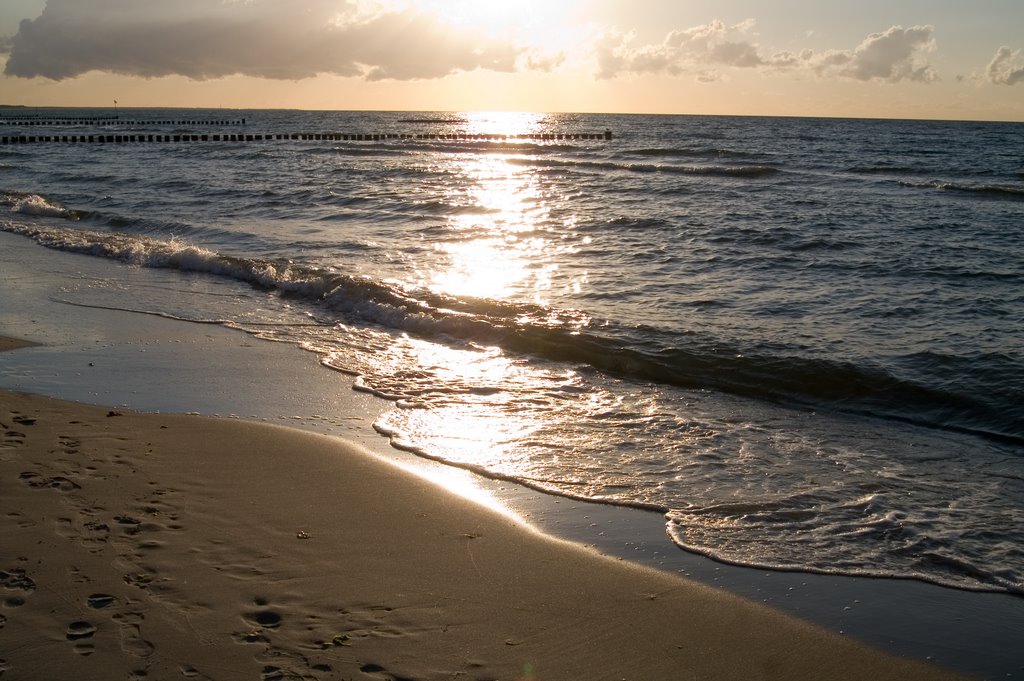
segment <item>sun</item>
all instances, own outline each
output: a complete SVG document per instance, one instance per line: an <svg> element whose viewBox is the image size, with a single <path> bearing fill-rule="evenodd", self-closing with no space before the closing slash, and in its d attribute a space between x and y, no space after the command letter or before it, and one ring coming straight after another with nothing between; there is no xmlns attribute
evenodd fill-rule
<svg viewBox="0 0 1024 681"><path fill-rule="evenodd" d="M503 47L512 47L537 70L549 70L564 63L568 55L576 53L587 41L592 29L585 0L355 0L361 11L369 17L390 13L424 15L436 22L438 29L451 32L453 37L462 36Z"/></svg>

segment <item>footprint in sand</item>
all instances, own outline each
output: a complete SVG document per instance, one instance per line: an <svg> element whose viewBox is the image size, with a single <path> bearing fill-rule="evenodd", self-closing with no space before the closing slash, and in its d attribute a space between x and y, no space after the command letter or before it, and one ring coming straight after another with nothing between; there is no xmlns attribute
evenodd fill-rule
<svg viewBox="0 0 1024 681"><path fill-rule="evenodd" d="M148 589L152 584L154 580L153 575L145 573L130 573L124 575L123 579L125 583L143 589Z"/></svg>
<svg viewBox="0 0 1024 681"><path fill-rule="evenodd" d="M189 679L194 679L197 681L211 681L210 677L203 674L190 665L184 664L179 666L179 670L182 676Z"/></svg>
<svg viewBox="0 0 1024 681"><path fill-rule="evenodd" d="M97 628L89 622L84 621L75 621L68 625L66 636L67 640L71 641L75 641L92 637L96 633Z"/></svg>
<svg viewBox="0 0 1024 681"><path fill-rule="evenodd" d="M264 633L268 630L277 629L283 621L282 615L274 610L268 608L241 614L243 620L254 628L249 631L234 634L235 640L241 643L269 643L270 638ZM254 604L261 607L269 605L268 599L261 597L254 598Z"/></svg>
<svg viewBox="0 0 1024 681"><path fill-rule="evenodd" d="M16 523L17 527L22 529L35 526L37 523L33 520L27 518L17 511L12 511L7 513L7 517L13 522Z"/></svg>
<svg viewBox="0 0 1024 681"><path fill-rule="evenodd" d="M5 430L2 443L4 447L13 448L24 444L25 434L21 432L12 430Z"/></svg>
<svg viewBox="0 0 1024 681"><path fill-rule="evenodd" d="M141 521L130 516L124 515L117 515L114 519L122 528L123 533L127 535L134 535L139 533L141 525Z"/></svg>
<svg viewBox="0 0 1024 681"><path fill-rule="evenodd" d="M154 651L154 645L142 637L140 625L144 618L141 613L127 613L116 615L112 618L120 625L121 647L123 651L136 657L144 658L150 656Z"/></svg>
<svg viewBox="0 0 1024 681"><path fill-rule="evenodd" d="M101 551L103 545L108 542L110 527L105 523L93 520L86 520L79 525L73 518L65 517L59 517L54 520L56 534L70 540L79 541L87 545L93 545L88 549L94 553ZM79 521L83 520L86 514L80 512Z"/></svg>
<svg viewBox="0 0 1024 681"><path fill-rule="evenodd" d="M280 626L283 619L281 615L275 611L271 610L263 610L242 615L244 619L251 624L267 629L274 629Z"/></svg>
<svg viewBox="0 0 1024 681"><path fill-rule="evenodd" d="M24 570L20 569L15 569L8 571L4 571L0 570L0 586L9 590L16 590L21 591L27 594L34 592L36 587L34 581L25 574ZM25 598L20 595L12 595L4 599L3 603L4 607L11 608L19 607L25 604Z"/></svg>
<svg viewBox="0 0 1024 681"><path fill-rule="evenodd" d="M0 585L7 589L14 590L19 590L27 592L33 592L36 586L33 580L26 575L25 570L18 568L7 571L0 570Z"/></svg>
<svg viewBox="0 0 1024 681"><path fill-rule="evenodd" d="M68 492L82 488L77 483L63 476L57 476L46 478L35 472L30 471L20 473L19 478L31 487L37 489L50 488L57 489L63 492Z"/></svg>
<svg viewBox="0 0 1024 681"><path fill-rule="evenodd" d="M278 681L285 678L285 671L278 667L270 665L262 667L261 674L261 681Z"/></svg>
<svg viewBox="0 0 1024 681"><path fill-rule="evenodd" d="M97 632L97 627L86 621L77 621L71 623L68 627L66 633L66 639L75 643L73 649L75 653L85 656L91 655L95 651L95 647L90 643L85 641L93 636Z"/></svg>
<svg viewBox="0 0 1024 681"><path fill-rule="evenodd" d="M70 566L67 570L68 579L75 584L82 584L92 582L91 578L87 575L81 572L77 567Z"/></svg>
<svg viewBox="0 0 1024 681"><path fill-rule="evenodd" d="M87 604L90 608L97 609L102 609L107 607L116 602L116 597L106 594L98 594L89 595L87 599Z"/></svg>
<svg viewBox="0 0 1024 681"><path fill-rule="evenodd" d="M390 680L388 681L413 681L406 677L396 675L390 672L385 668L379 665L370 663L363 665L360 669L361 672L369 676Z"/></svg>

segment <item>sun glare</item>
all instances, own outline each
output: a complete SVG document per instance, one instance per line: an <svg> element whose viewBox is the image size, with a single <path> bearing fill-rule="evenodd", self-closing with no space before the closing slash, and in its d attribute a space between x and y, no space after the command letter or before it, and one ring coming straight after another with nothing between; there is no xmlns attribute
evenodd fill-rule
<svg viewBox="0 0 1024 681"><path fill-rule="evenodd" d="M553 242L549 229L549 206L535 176L521 165L512 163L502 154L484 155L458 161L457 168L466 180L448 199L454 204L473 207L468 211L457 211L448 217L449 238L434 244L433 248L442 255L446 266L424 274L427 284L432 289L454 295L502 299L514 298L544 305L552 287L552 278L559 268L550 258L563 252L567 246ZM467 127L475 132L488 132L499 129L511 134L530 131L538 124L537 114L480 113L469 116Z"/></svg>
<svg viewBox="0 0 1024 681"><path fill-rule="evenodd" d="M528 26L542 20L545 8L549 3L538 0L420 0L420 5L443 20L449 22L473 28L493 37L506 37L514 27Z"/></svg>
<svg viewBox="0 0 1024 681"><path fill-rule="evenodd" d="M434 16L442 23L478 32L492 39L511 40L520 45L530 46L544 50L562 50L570 24L577 15L578 0L389 0L383 0L382 5L411 7Z"/></svg>
<svg viewBox="0 0 1024 681"><path fill-rule="evenodd" d="M563 62L566 54L574 49L587 34L584 5L580 0L359 0L358 8L369 17L381 12L410 12L430 15L441 25L459 33L470 33L489 41L506 42L521 50L530 59L554 64Z"/></svg>
<svg viewBox="0 0 1024 681"><path fill-rule="evenodd" d="M474 134L499 134L511 136L527 134L535 134L543 131L543 115L532 112L521 112L484 111L466 113L467 132Z"/></svg>

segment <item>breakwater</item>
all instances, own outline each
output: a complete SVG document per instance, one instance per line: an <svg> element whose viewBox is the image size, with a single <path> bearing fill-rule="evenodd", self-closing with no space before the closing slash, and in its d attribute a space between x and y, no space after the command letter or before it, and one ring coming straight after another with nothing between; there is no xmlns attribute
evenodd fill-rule
<svg viewBox="0 0 1024 681"><path fill-rule="evenodd" d="M163 133L50 135L24 135L0 136L0 144L37 144L41 143L96 144L179 143L224 142L244 143L289 140L346 141L425 140L448 141L536 141L613 140L613 133L609 130L599 133L547 133L525 134L467 133L262 133L214 134L186 133L167 134Z"/></svg>
<svg viewBox="0 0 1024 681"><path fill-rule="evenodd" d="M48 127L97 125L116 125L129 127L150 126L237 126L246 124L246 118L225 120L221 119L194 120L124 120L117 116L41 116L37 115L17 116L6 116L0 115L0 125Z"/></svg>

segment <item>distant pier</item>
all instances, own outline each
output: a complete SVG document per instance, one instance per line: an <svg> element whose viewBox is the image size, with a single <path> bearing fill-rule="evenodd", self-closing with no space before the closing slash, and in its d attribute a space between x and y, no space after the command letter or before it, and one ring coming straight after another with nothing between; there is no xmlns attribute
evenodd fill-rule
<svg viewBox="0 0 1024 681"><path fill-rule="evenodd" d="M153 133L55 135L30 135L0 136L0 145L51 143L83 144L193 143L214 142L244 143L291 140L328 141L371 141L410 140L455 142L463 141L512 142L520 141L545 142L584 140L613 140L613 133L609 130L599 133L556 132L516 134L474 133L294 133L248 133L214 134L180 133L171 134ZM157 125L161 123L153 122L147 125Z"/></svg>

